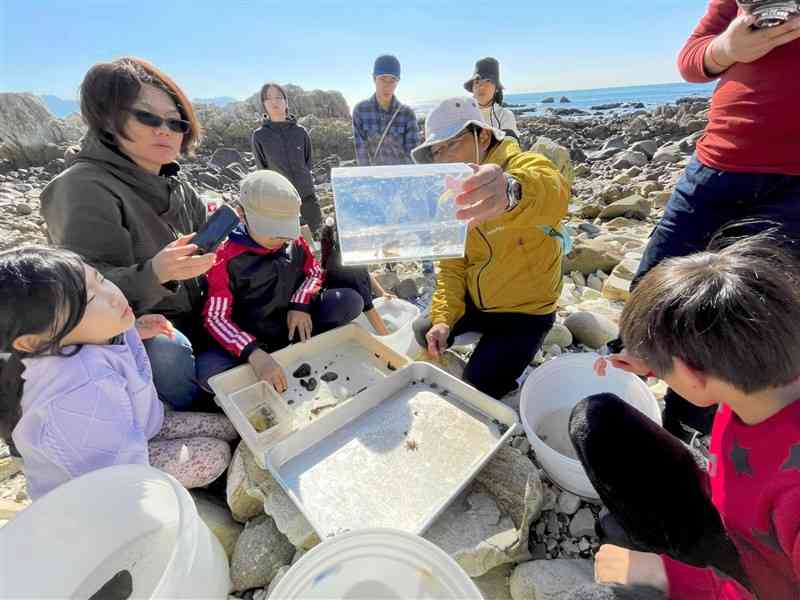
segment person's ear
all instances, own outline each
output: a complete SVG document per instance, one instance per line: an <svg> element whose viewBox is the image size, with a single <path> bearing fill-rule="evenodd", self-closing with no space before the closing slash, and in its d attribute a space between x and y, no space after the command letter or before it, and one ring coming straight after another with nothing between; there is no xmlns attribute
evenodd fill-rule
<svg viewBox="0 0 800 600"><path fill-rule="evenodd" d="M674 357L673 360L673 372L686 382L693 388L699 390L705 390L709 382L709 377L705 372L694 368L690 366L680 358Z"/></svg>
<svg viewBox="0 0 800 600"><path fill-rule="evenodd" d="M41 335L31 334L27 334L17 337L12 343L12 348L18 352L29 354L36 352L43 342Z"/></svg>

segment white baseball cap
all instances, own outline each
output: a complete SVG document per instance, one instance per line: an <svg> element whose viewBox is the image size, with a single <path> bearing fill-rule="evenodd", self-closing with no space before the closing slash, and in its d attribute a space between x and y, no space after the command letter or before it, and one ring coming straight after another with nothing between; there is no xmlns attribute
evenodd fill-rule
<svg viewBox="0 0 800 600"><path fill-rule="evenodd" d="M472 98L464 97L454 97L443 101L427 116L425 124L425 142L412 150L412 157L416 163L428 163L433 162L431 147L454 138L463 132L469 125L474 125L492 132L496 139L500 141L504 139L506 135L502 130L494 128L483 121L482 115L476 101Z"/></svg>

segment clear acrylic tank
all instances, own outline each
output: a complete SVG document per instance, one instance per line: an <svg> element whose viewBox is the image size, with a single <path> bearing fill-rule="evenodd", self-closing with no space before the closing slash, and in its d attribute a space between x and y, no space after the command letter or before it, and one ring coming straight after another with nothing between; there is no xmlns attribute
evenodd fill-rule
<svg viewBox="0 0 800 600"><path fill-rule="evenodd" d="M335 168L331 172L338 232L343 265L352 265L463 257L467 225L455 218L455 198L461 190L461 182L473 172L466 164L434 164Z"/></svg>

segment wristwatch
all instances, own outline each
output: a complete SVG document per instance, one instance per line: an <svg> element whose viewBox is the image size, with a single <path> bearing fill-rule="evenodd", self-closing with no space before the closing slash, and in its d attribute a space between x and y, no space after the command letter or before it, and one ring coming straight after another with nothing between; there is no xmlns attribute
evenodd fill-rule
<svg viewBox="0 0 800 600"><path fill-rule="evenodd" d="M506 191L508 202L506 209L506 213L512 211L520 202L522 195L522 185L517 179L510 175L506 174L507 184Z"/></svg>

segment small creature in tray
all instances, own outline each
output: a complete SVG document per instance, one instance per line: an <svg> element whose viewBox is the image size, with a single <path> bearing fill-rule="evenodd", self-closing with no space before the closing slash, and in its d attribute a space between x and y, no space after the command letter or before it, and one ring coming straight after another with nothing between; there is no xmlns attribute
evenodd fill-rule
<svg viewBox="0 0 800 600"><path fill-rule="evenodd" d="M301 378L300 385L305 389L310 392L314 391L317 387L318 381L313 377L311 377L306 380Z"/></svg>
<svg viewBox="0 0 800 600"><path fill-rule="evenodd" d="M275 416L269 408L265 406L260 406L248 416L248 420L256 432L260 433L269 429L275 425L276 421Z"/></svg>
<svg viewBox="0 0 800 600"><path fill-rule="evenodd" d="M307 363L302 363L293 373L293 377L299 379L308 377L311 373L311 366Z"/></svg>
<svg viewBox="0 0 800 600"><path fill-rule="evenodd" d="M416 441L414 440L408 440L405 442L405 446L408 451L417 451L418 449L418 445Z"/></svg>

